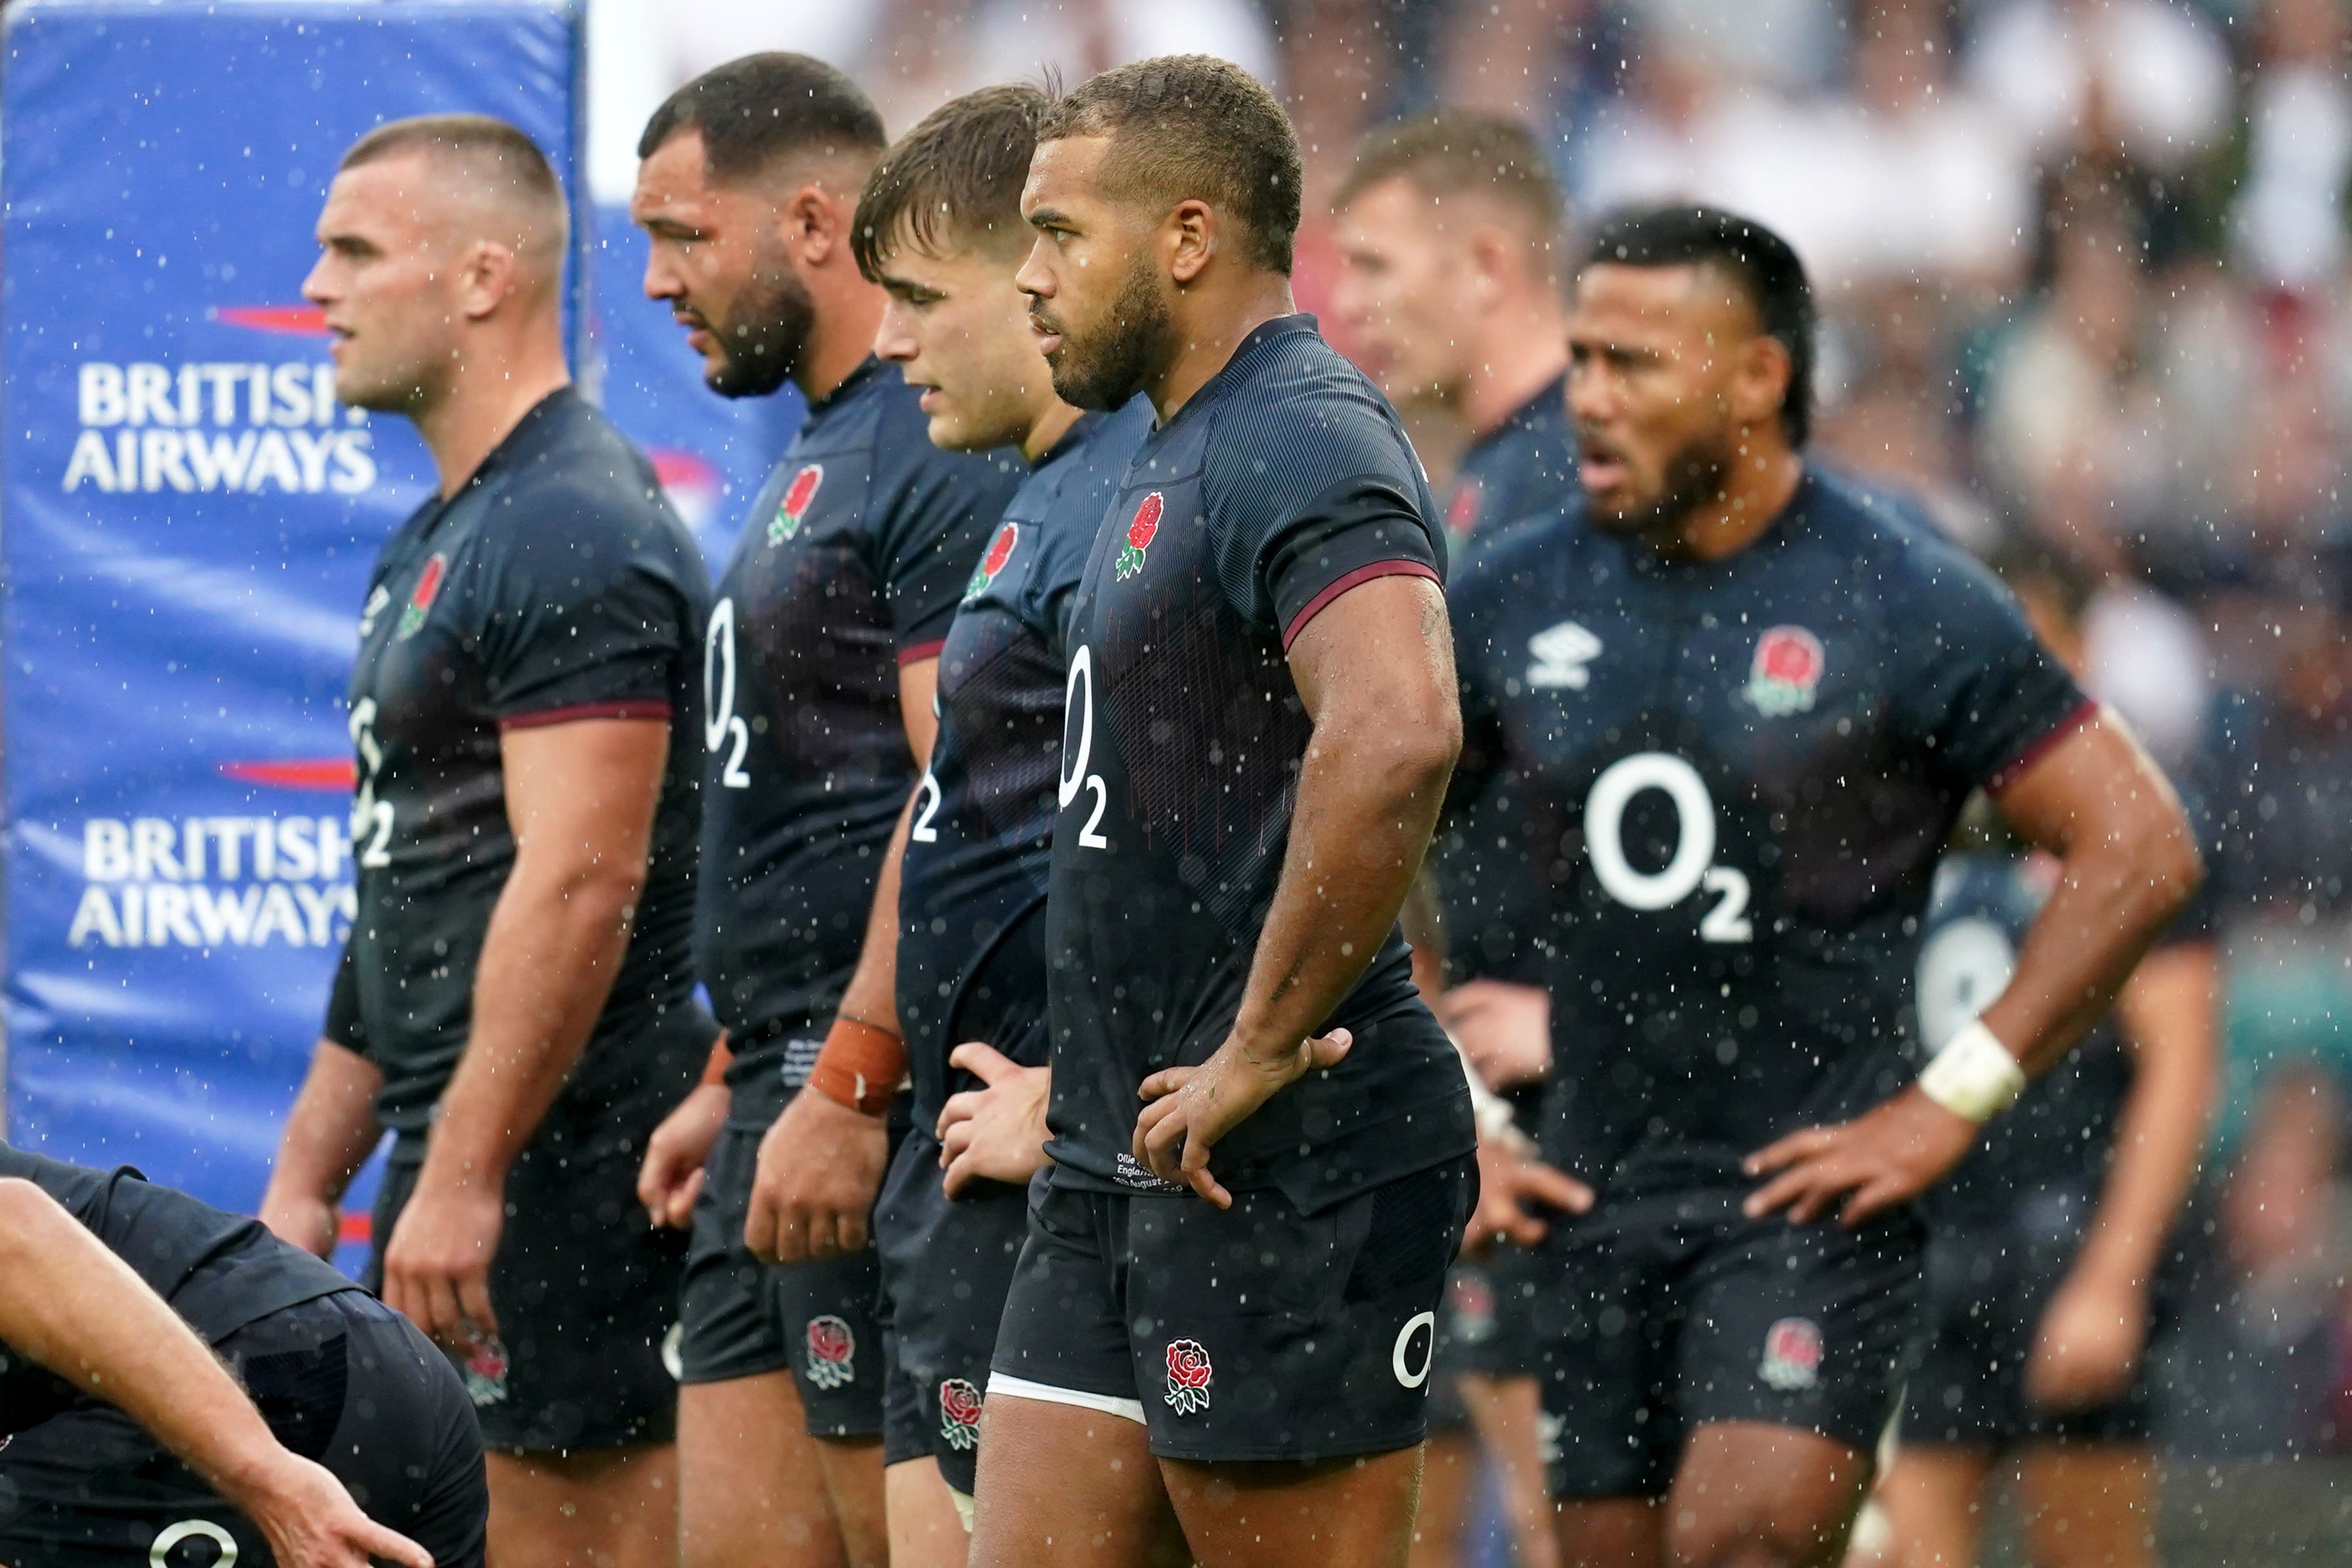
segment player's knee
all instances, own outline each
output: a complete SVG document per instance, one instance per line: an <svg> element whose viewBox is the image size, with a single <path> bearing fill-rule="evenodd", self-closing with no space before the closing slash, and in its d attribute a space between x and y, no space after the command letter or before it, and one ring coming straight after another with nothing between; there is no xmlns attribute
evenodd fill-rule
<svg viewBox="0 0 2352 1568"><path fill-rule="evenodd" d="M1710 1510L1673 1506L1665 1534L1669 1568L1830 1568L1841 1556L1844 1533L1842 1521L1798 1519L1767 1510Z"/></svg>

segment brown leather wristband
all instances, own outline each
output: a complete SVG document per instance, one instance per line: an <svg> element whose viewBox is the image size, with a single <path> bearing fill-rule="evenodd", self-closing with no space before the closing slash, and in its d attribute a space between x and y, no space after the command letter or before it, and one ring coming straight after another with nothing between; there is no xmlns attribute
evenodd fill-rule
<svg viewBox="0 0 2352 1568"><path fill-rule="evenodd" d="M722 1085L732 1057L729 1034L723 1030L714 1042L699 1081L701 1085Z"/></svg>
<svg viewBox="0 0 2352 1568"><path fill-rule="evenodd" d="M877 1026L846 1018L837 1018L830 1029L806 1082L805 1086L846 1107L875 1116L884 1113L906 1074L906 1052L901 1037Z"/></svg>

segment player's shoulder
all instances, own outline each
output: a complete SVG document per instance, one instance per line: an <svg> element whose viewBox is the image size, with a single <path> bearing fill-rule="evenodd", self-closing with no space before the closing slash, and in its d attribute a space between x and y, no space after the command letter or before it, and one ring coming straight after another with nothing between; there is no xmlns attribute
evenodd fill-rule
<svg viewBox="0 0 2352 1568"><path fill-rule="evenodd" d="M703 577L698 550L668 500L650 461L598 410L575 394L567 394L563 407L542 410L546 424L517 456L512 471L485 488L488 507L483 538L491 563L522 568L535 577L549 570L565 570L584 579L627 567L688 582Z"/></svg>
<svg viewBox="0 0 2352 1568"><path fill-rule="evenodd" d="M1311 316L1297 315L1265 323L1244 340L1215 390L1202 444L1211 479L1255 485L1295 475L1310 484L1350 471L1423 482L1419 465L1391 406L1367 376L1323 340Z"/></svg>
<svg viewBox="0 0 2352 1568"><path fill-rule="evenodd" d="M1874 594L1895 603L1911 594L1936 600L2004 596L1992 571L1936 528L1922 505L1899 488L1808 464L1804 481L1805 529L1830 559L1844 561Z"/></svg>
<svg viewBox="0 0 2352 1568"><path fill-rule="evenodd" d="M1532 589L1566 580L1571 564L1587 554L1593 536L1581 497L1570 496L1547 507L1483 528L1463 549L1449 580L1448 600L1457 611L1480 611L1525 601Z"/></svg>

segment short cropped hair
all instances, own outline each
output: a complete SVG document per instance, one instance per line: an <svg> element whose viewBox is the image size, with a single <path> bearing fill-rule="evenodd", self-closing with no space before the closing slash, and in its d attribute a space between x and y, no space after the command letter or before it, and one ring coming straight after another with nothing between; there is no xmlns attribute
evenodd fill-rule
<svg viewBox="0 0 2352 1568"><path fill-rule="evenodd" d="M1113 143L1103 168L1113 195L1173 205L1187 199L1201 199L1239 221L1247 259L1257 267L1286 276L1292 271L1294 241L1301 215L1301 160L1296 131L1273 93L1237 66L1205 55L1152 57L1102 72L1049 105L1038 132L1039 142L1078 137L1108 136Z"/></svg>
<svg viewBox="0 0 2352 1568"><path fill-rule="evenodd" d="M1522 120L1507 116L1449 109L1381 127L1368 134L1333 203L1335 211L1345 211L1370 190L1395 179L1405 179L1424 195L1435 200L1464 192L1486 193L1522 215L1543 242L1555 242L1562 228L1565 208L1560 188L1535 136Z"/></svg>
<svg viewBox="0 0 2352 1568"><path fill-rule="evenodd" d="M706 172L715 181L733 184L757 179L793 154L874 156L888 145L881 116L866 94L841 70L806 55L773 50L749 55L709 69L674 91L654 111L638 141L638 157L649 157L673 138L690 131L702 135Z"/></svg>
<svg viewBox="0 0 2352 1568"><path fill-rule="evenodd" d="M1781 425L1791 444L1801 449L1809 438L1815 377L1817 310L1811 284L1801 260L1786 240L1756 220L1706 207L1668 205L1632 210L1608 218L1595 232L1577 269L1579 274L1599 264L1641 267L1713 267L1727 274L1748 298L1766 334L1781 344L1790 361L1790 380L1780 412Z"/></svg>
<svg viewBox="0 0 2352 1568"><path fill-rule="evenodd" d="M568 241L569 215L561 183L545 153L525 132L509 123L484 114L453 113L414 117L383 123L361 137L342 156L338 171L346 171L415 152L463 164L468 174L494 186L493 199L511 200L531 222L541 226L554 256L561 256Z"/></svg>
<svg viewBox="0 0 2352 1568"><path fill-rule="evenodd" d="M978 89L938 108L888 150L868 176L857 204L851 246L861 272L871 281L903 240L929 252L952 238L1005 247L1030 235L1020 211L1020 198L1048 99L1034 86L1010 84Z"/></svg>

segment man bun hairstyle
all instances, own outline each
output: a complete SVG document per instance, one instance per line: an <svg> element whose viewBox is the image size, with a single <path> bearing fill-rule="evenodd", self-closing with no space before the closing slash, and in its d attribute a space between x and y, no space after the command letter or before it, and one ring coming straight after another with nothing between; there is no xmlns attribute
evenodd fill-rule
<svg viewBox="0 0 2352 1568"><path fill-rule="evenodd" d="M948 241L1006 248L1032 238L1020 210L1020 198L1048 99L1042 89L1024 84L1005 84L965 94L935 110L888 150L868 176L859 199L852 232L852 250L863 275L877 282L883 265L903 242L933 255Z"/></svg>
<svg viewBox="0 0 2352 1568"><path fill-rule="evenodd" d="M1536 137L1524 121L1506 115L1447 109L1377 128L1366 135L1332 204L1342 213L1372 188L1402 178L1433 202L1462 193L1488 194L1520 214L1547 247L1558 245L1564 221L1565 204L1559 185Z"/></svg>
<svg viewBox="0 0 2352 1568"><path fill-rule="evenodd" d="M776 51L752 54L719 66L678 88L653 112L638 141L638 157L648 157L675 137L691 131L702 135L707 174L719 183L738 184L767 175L781 162L794 155L871 157L888 145L881 116L862 90L839 69L803 54Z"/></svg>
<svg viewBox="0 0 2352 1568"><path fill-rule="evenodd" d="M342 172L415 152L457 166L496 203L517 211L542 231L535 235L527 230L509 238L520 247L540 239L556 256L562 255L569 235L569 214L562 184L546 153L521 130L506 121L482 114L453 113L413 117L382 123L360 138L344 153L337 168Z"/></svg>
<svg viewBox="0 0 2352 1568"><path fill-rule="evenodd" d="M1101 72L1048 106L1038 133L1039 141L1101 136L1113 142L1103 166L1105 183L1115 199L1154 203L1167 209L1186 199L1200 199L1237 220L1246 257L1255 266L1286 276L1292 272L1294 239L1301 219L1301 160L1296 131L1273 93L1239 67L1210 56L1192 55L1154 57Z"/></svg>
<svg viewBox="0 0 2352 1568"><path fill-rule="evenodd" d="M1815 373L1817 310L1811 287L1799 256L1782 237L1755 220L1706 207L1667 205L1633 210L1611 216L1595 232L1578 267L1579 273L1598 264L1642 267L1712 267L1729 276L1750 301L1765 334L1781 344L1790 361L1790 380L1780 415L1790 445L1801 449L1809 439Z"/></svg>

